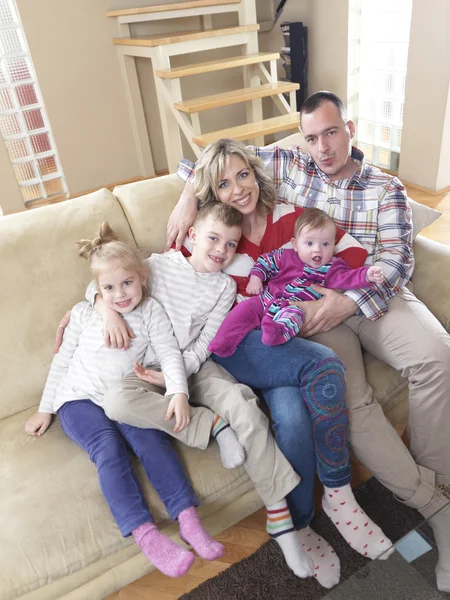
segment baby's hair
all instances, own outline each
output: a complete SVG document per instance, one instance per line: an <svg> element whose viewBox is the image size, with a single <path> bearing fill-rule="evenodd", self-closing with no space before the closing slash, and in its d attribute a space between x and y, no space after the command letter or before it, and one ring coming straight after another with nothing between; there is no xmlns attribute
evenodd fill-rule
<svg viewBox="0 0 450 600"><path fill-rule="evenodd" d="M331 224L336 230L336 225L332 218L319 208L305 208L301 215L296 219L294 226L294 238L297 238L303 230L322 229Z"/></svg>
<svg viewBox="0 0 450 600"><path fill-rule="evenodd" d="M237 209L217 201L210 201L199 208L197 216L194 223L194 227L198 225L198 223L204 221L210 216L216 221L218 221L228 227L242 227L243 216Z"/></svg>
<svg viewBox="0 0 450 600"><path fill-rule="evenodd" d="M138 248L134 247L127 243L120 241L118 235L113 231L108 222L102 222L97 236L92 240L83 239L76 243L77 250L80 256L88 260L89 268L97 283L99 274L106 262L114 262L124 269L138 272L142 277L147 278L148 270L143 258Z"/></svg>

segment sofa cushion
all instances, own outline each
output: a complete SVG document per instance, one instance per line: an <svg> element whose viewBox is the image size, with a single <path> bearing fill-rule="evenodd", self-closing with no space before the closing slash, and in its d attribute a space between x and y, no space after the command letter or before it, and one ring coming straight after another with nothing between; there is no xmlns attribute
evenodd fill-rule
<svg viewBox="0 0 450 600"><path fill-rule="evenodd" d="M115 187L113 192L120 203L133 232L135 240L138 246L146 250L147 256L154 252L162 252L164 248L166 239L166 224L173 209L179 198L185 184L175 173L167 176L135 182L130 184Z"/></svg>
<svg viewBox="0 0 450 600"><path fill-rule="evenodd" d="M86 261L78 257L75 244L79 239L93 237L98 229L100 222L107 219L124 240L133 241L132 234L121 208L114 196L106 189L76 199L0 218L0 279L6 287L2 296L2 342L0 350L0 362L3 374L8 374L0 382L0 418L16 413L39 403L52 358L52 351L57 325L66 311L83 298L83 292L90 279Z"/></svg>
<svg viewBox="0 0 450 600"><path fill-rule="evenodd" d="M24 422L34 411L29 410L0 421L1 454L0 459L1 492L0 499L0 554L1 558L0 581L0 600L10 600L90 567L110 557L109 568L141 552L131 538L123 540L101 493L95 468L87 454L62 432L57 418L43 437L28 437L23 430ZM175 444L201 502L200 515L205 518L232 503L254 487L243 469L226 470L222 467L216 442L212 442L206 450L202 451ZM137 472L155 519L162 526L168 525L168 516L139 464ZM173 524L165 532L172 535L178 528ZM43 595L47 600L62 597L58 591L58 595Z"/></svg>

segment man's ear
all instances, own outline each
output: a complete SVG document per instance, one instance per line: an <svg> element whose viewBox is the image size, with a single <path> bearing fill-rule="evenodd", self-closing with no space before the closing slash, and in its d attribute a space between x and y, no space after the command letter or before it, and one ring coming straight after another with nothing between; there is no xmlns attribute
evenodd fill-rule
<svg viewBox="0 0 450 600"><path fill-rule="evenodd" d="M189 238L191 241L191 242L195 243L196 239L196 232L195 227L190 227L188 233Z"/></svg>
<svg viewBox="0 0 450 600"><path fill-rule="evenodd" d="M353 139L355 135L356 129L355 123L351 120L350 119L347 123L349 130L350 134L350 138Z"/></svg>

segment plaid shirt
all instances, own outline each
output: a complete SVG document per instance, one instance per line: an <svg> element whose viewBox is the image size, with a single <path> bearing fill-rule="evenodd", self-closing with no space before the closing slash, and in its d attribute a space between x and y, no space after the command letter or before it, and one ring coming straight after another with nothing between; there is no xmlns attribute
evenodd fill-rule
<svg viewBox="0 0 450 600"><path fill-rule="evenodd" d="M384 275L384 283L367 288L346 291L345 295L354 300L364 315L374 321L387 312L387 303L410 280L414 266L412 243L413 235L411 212L405 189L399 180L366 163L362 152L356 148L352 148L352 159L359 167L351 179L332 181L317 166L308 153L303 153L300 147L292 147L288 150L277 147L267 148L249 147L262 161L266 172L274 181L279 201L305 207L318 207L330 215L337 225L357 239L369 253L365 265L375 265L381 267ZM179 163L178 174L183 180L195 181L195 165L189 161L184 160Z"/></svg>

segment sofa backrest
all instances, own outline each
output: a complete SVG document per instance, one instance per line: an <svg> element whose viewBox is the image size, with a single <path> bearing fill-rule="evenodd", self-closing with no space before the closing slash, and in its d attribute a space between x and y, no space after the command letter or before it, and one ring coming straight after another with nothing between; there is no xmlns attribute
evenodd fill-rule
<svg viewBox="0 0 450 600"><path fill-rule="evenodd" d="M148 255L153 252L162 252L164 248L166 239L166 225L169 217L183 190L184 182L174 174L115 187L113 193L120 203L132 230L137 245L146 250Z"/></svg>
<svg viewBox="0 0 450 600"><path fill-rule="evenodd" d="M95 235L101 221L107 220L123 239L133 243L133 236L119 204L113 194L105 189L72 200L0 218L0 329L1 333L0 358L1 371L0 386L0 419L22 411L39 403L52 358L52 351L57 325L66 311L79 301L83 300L85 288L90 279L86 261L78 257L75 244L80 238L90 238Z"/></svg>

